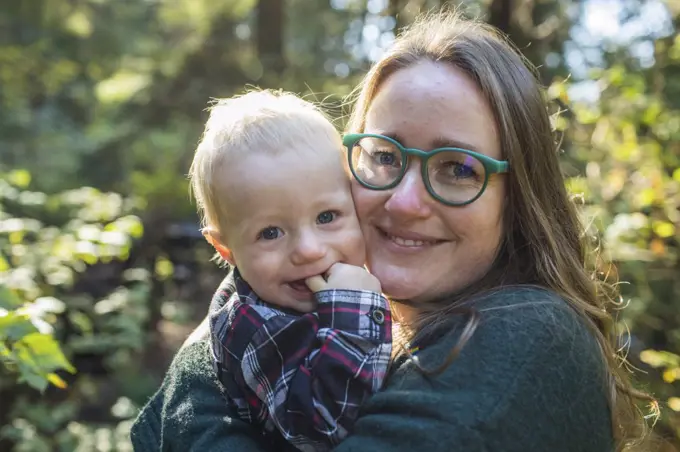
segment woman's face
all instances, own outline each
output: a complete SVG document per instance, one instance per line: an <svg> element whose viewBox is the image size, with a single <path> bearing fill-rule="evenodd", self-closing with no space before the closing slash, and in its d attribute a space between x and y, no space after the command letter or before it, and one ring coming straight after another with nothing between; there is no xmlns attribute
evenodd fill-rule
<svg viewBox="0 0 680 452"><path fill-rule="evenodd" d="M450 207L436 201L426 190L421 174L420 161L416 159L410 162L404 178L397 187L384 191L374 191L353 183L353 196L367 244L367 262L369 270L380 280L384 293L394 299L407 299L417 303L431 300L463 288L484 275L493 263L502 235L502 213L505 191L503 176L493 175L483 195L471 204L461 207ZM368 110L364 132L386 135L394 138L404 146L427 151L448 146L473 150L497 159L502 159L497 127L492 112L473 81L460 70L449 64L424 61L397 72L384 81Z"/></svg>

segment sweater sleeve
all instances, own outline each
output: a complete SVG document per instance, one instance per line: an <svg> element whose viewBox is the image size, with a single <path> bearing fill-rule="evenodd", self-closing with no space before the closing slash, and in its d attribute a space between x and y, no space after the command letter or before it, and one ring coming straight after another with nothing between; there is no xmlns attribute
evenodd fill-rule
<svg viewBox="0 0 680 452"><path fill-rule="evenodd" d="M361 451L390 452L425 450L429 452L463 450L468 452L485 451L558 451L601 452L614 450L603 362L596 342L586 326L563 300L541 289L512 293L504 300L496 301L479 308L480 323L459 356L439 375L427 378L410 361L400 365L390 378L384 391L371 398L364 406L353 433L333 451L339 452ZM444 361L457 342L466 321L462 320L452 325L452 330L433 345L423 348L415 358L423 368L435 368Z"/></svg>
<svg viewBox="0 0 680 452"><path fill-rule="evenodd" d="M170 367L160 388L142 409L132 427L131 439L134 450L140 452L162 451L205 452L213 451L264 452L275 450L254 427L238 419L231 411L220 390L212 364L207 341L200 341L188 345L178 352Z"/></svg>

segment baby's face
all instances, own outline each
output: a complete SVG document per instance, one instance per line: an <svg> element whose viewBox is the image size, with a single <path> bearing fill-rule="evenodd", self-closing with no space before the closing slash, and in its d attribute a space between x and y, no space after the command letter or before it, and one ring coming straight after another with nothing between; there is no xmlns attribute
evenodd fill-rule
<svg viewBox="0 0 680 452"><path fill-rule="evenodd" d="M259 152L240 157L238 162L229 166L222 174L221 191L225 194L221 203L229 214L223 226L224 245L231 250L235 263L244 278L261 298L273 304L305 312L315 309L315 301L304 280L312 276L324 274L334 263L342 262L363 267L365 261L365 246L353 203L348 176L336 149L294 149L277 156Z"/></svg>

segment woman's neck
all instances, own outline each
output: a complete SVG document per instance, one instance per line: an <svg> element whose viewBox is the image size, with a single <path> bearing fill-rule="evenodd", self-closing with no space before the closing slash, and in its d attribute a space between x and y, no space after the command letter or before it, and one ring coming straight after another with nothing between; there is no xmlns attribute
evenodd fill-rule
<svg viewBox="0 0 680 452"><path fill-rule="evenodd" d="M391 309L394 321L404 327L408 328L408 327L413 325L417 318L418 310L413 306L398 302L391 301Z"/></svg>

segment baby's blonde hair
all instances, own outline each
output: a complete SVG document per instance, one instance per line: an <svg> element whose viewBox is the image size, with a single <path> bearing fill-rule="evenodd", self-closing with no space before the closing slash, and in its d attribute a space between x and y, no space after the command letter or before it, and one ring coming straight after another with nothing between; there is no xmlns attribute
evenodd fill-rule
<svg viewBox="0 0 680 452"><path fill-rule="evenodd" d="M224 213L220 205L220 196L217 189L220 170L241 156L253 152L263 152L275 155L302 147L315 149L321 145L335 144L338 151L342 150L341 137L328 118L317 106L293 94L279 90L253 90L244 94L225 99L217 99L210 108L210 114L201 140L197 147L189 173L191 189L196 200L203 226L221 229Z"/></svg>

